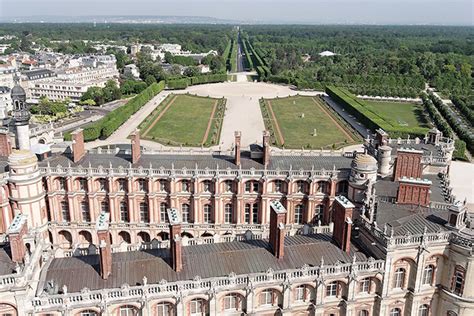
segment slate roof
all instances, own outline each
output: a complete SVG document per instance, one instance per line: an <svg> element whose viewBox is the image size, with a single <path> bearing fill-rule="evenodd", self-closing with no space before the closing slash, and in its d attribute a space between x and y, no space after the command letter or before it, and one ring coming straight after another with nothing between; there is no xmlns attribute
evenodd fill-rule
<svg viewBox="0 0 474 316"><path fill-rule="evenodd" d="M0 246L0 275L5 275L12 274L14 270L15 266L15 264L11 259L10 253L10 249L9 248L5 248L5 246Z"/></svg>
<svg viewBox="0 0 474 316"><path fill-rule="evenodd" d="M426 228L428 233L434 233L446 230L444 224L446 223L448 210L432 209L427 207L423 207L408 205L402 205L379 201L378 203L376 221L379 227L386 224L390 227L393 227L395 236L399 236L407 234L422 234L426 226Z"/></svg>
<svg viewBox="0 0 474 316"><path fill-rule="evenodd" d="M155 168L161 168L170 169L174 166L175 169L195 169L197 164L199 169L225 169L229 168L234 169L240 169L234 162L234 157L226 155L200 155L142 154L141 159L133 166L136 167L150 168L150 164ZM340 156L272 156L269 165L267 169L275 170L276 169L287 170L291 169L296 170L302 169L309 170L313 168L316 170L321 169L331 170L335 167L337 169L350 169L352 159ZM70 162L72 166L79 166L88 167L89 163L93 167L103 166L108 168L111 163L114 168L121 166L125 168L129 167L130 163L130 156L121 154L116 155L108 154L87 153L79 162L75 163L65 154L55 156L39 164L46 167L48 160L51 167L60 165L66 168ZM241 161L242 169L265 169L261 160L255 160L246 155L242 155Z"/></svg>
<svg viewBox="0 0 474 316"><path fill-rule="evenodd" d="M392 149L392 156L396 156L397 152L397 149L402 148L406 148L418 150L422 150L423 152L423 156L430 156L432 153L433 157L443 157L439 148L432 144L427 144L423 143L417 144L392 144L392 143L388 145L393 148Z"/></svg>
<svg viewBox="0 0 474 316"><path fill-rule="evenodd" d="M111 277L104 281L98 273L99 264L97 255L54 259L48 269L45 281L54 280L59 287L66 285L70 292L76 292L86 287L90 289L117 288L124 284L134 285L142 283L143 277L146 276L149 284L155 284L164 279L168 281L191 280L196 276L203 278L226 276L233 272L238 275L245 274L266 272L271 267L274 271L300 268L304 265L319 266L323 257L325 265L334 264L339 261L343 263L351 263L354 253L358 261L363 261L368 258L353 245L350 254L343 252L332 241L330 235L321 234L317 235L299 235L285 238L285 256L281 259L277 259L270 251L268 242L263 240L240 241L225 243L198 245L183 247L183 270L178 274L169 266L169 249L164 249L119 253L113 253L113 264Z"/></svg>

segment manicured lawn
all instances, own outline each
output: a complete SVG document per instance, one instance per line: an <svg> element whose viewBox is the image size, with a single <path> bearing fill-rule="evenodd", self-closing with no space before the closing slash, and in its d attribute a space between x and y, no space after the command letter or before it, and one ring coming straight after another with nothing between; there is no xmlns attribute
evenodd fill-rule
<svg viewBox="0 0 474 316"><path fill-rule="evenodd" d="M356 142L358 138L351 129L347 127L335 113L331 111L323 101L316 97L309 97L298 96L289 98L266 100L263 104L263 112L265 120L266 128L271 130L277 145L287 148L302 148L302 147L315 149L326 148L339 148L350 144ZM314 130L316 128L316 136L313 136Z"/></svg>
<svg viewBox="0 0 474 316"><path fill-rule="evenodd" d="M424 127L428 128L427 122L424 118L423 113L423 109L422 105L413 103L394 102L376 101L371 101L363 100L366 106L366 108L382 117L386 122L395 127Z"/></svg>
<svg viewBox="0 0 474 316"><path fill-rule="evenodd" d="M211 137L205 135L207 130L210 135L215 126L214 117L208 130L208 127L214 107L217 113L219 99L201 97L186 95L170 95L163 103L159 105L155 111L141 123L140 127L143 133L143 138L156 141L169 145L200 146L201 144L212 145L208 142Z"/></svg>

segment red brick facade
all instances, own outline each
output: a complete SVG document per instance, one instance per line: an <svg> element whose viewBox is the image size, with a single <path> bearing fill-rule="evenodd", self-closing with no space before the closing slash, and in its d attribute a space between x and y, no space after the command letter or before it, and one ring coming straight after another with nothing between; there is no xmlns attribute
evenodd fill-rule
<svg viewBox="0 0 474 316"><path fill-rule="evenodd" d="M286 221L286 210L277 211L271 206L270 215L270 232L269 237L271 246L273 253L276 257L280 259L284 256L284 246L285 230L284 225Z"/></svg>
<svg viewBox="0 0 474 316"><path fill-rule="evenodd" d="M353 206L348 207L340 203L340 202L337 198L334 204L334 224L333 237L335 241L342 250L348 253L350 252L350 243L352 224L352 220Z"/></svg>
<svg viewBox="0 0 474 316"><path fill-rule="evenodd" d="M21 225L18 229L13 232L9 233L8 238L9 236L10 245L11 249L12 261L18 263L22 263L24 260L26 252L26 248L24 243L23 238L27 233L28 229L26 220L19 225Z"/></svg>
<svg viewBox="0 0 474 316"><path fill-rule="evenodd" d="M72 146L73 156L73 160L75 163L79 161L84 157L85 153L83 131L84 130L80 129L75 131L72 134L72 139L73 143Z"/></svg>
<svg viewBox="0 0 474 316"><path fill-rule="evenodd" d="M397 197L397 203L402 204L410 204L424 206L429 206L430 202L430 188L431 182L422 183L421 181L412 181L408 180L406 181L402 178L400 181Z"/></svg>
<svg viewBox="0 0 474 316"><path fill-rule="evenodd" d="M421 163L422 157L422 151L412 151L408 152L398 150L397 155L395 166L394 179L396 181L403 177L412 178L420 178L422 175L422 167Z"/></svg>
<svg viewBox="0 0 474 316"><path fill-rule="evenodd" d="M139 130L135 130L130 136L131 136L131 142L132 160L132 164L133 164L137 163L140 158L141 154L140 141L140 137Z"/></svg>
<svg viewBox="0 0 474 316"><path fill-rule="evenodd" d="M107 279L111 275L112 271L112 258L111 245L110 234L108 230L99 230L97 232L99 244L100 264L100 274L103 279Z"/></svg>
<svg viewBox="0 0 474 316"><path fill-rule="evenodd" d="M174 224L170 225L170 241L171 263L172 267L176 272L180 272L182 269L182 248L181 235L182 229L180 224Z"/></svg>
<svg viewBox="0 0 474 316"><path fill-rule="evenodd" d="M12 151L12 147L11 142L9 137L8 132L6 132L0 131L0 156L8 157L11 153Z"/></svg>

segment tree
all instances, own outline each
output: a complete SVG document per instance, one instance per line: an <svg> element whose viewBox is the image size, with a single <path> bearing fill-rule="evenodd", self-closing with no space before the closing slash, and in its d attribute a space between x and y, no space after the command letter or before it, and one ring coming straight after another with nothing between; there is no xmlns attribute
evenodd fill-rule
<svg viewBox="0 0 474 316"><path fill-rule="evenodd" d="M122 94L122 93L118 86L117 85L116 81L112 80L108 80L106 83L105 87L102 89L104 97L104 101L107 102L113 101L121 98Z"/></svg>
<svg viewBox="0 0 474 316"><path fill-rule="evenodd" d="M194 77L199 75L200 73L200 69L197 67L189 67L185 69L183 74L188 77Z"/></svg>
<svg viewBox="0 0 474 316"><path fill-rule="evenodd" d="M96 105L102 105L104 102L104 94L102 90L102 88L95 86L91 87L90 86L86 92L85 92L81 98L81 101L85 101L86 100L91 99L95 101Z"/></svg>
<svg viewBox="0 0 474 316"><path fill-rule="evenodd" d="M153 75L149 75L145 78L145 82L147 86L151 86L150 85L157 82L155 77Z"/></svg>

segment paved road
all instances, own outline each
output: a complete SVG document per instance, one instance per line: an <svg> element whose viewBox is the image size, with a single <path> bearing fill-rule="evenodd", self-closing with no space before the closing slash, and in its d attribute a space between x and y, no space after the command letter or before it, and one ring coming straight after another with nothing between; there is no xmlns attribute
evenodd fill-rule
<svg viewBox="0 0 474 316"><path fill-rule="evenodd" d="M348 123L364 138L366 138L369 133L370 135L370 131L366 129L366 127L361 123L353 116L347 112L337 103L327 96L323 96L326 102Z"/></svg>
<svg viewBox="0 0 474 316"><path fill-rule="evenodd" d="M474 212L474 164L466 162L452 161L450 167L450 185L453 189L453 193L456 197L457 200L462 201L467 200L468 209L472 212Z"/></svg>
<svg viewBox="0 0 474 316"><path fill-rule="evenodd" d="M238 44L237 63L237 72L244 72L246 71L244 61L245 56L243 54L243 50L241 46L240 36L240 34L237 42Z"/></svg>

